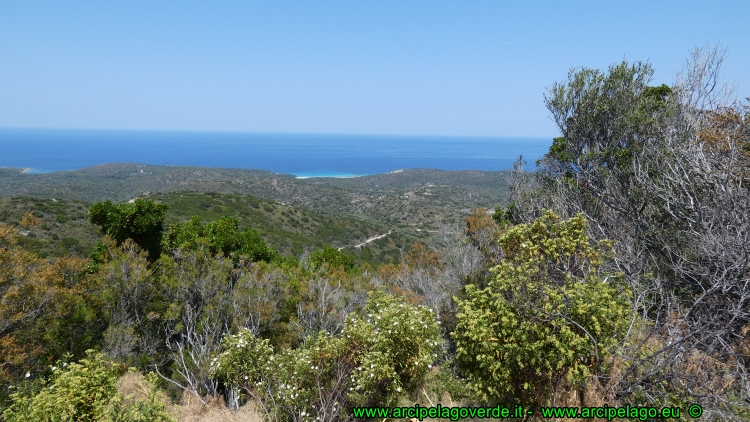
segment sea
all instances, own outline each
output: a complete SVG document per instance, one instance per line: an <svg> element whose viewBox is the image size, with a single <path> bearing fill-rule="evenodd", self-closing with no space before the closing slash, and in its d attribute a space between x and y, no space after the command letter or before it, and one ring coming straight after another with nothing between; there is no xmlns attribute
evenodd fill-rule
<svg viewBox="0 0 750 422"><path fill-rule="evenodd" d="M27 173L43 173L80 169L108 163L133 163L157 165L258 169L304 177L350 177L393 172L401 169L424 168L448 170L480 170L491 171L508 170L521 155L527 163L527 169L533 169L535 162L547 152L552 142L552 138L515 138L316 134L175 131L154 131L0 128L0 167L25 168Z"/></svg>

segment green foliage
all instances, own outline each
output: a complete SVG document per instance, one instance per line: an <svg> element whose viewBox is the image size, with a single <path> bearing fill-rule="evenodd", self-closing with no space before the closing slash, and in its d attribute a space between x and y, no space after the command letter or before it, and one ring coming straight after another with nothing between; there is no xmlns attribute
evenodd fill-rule
<svg viewBox="0 0 750 422"><path fill-rule="evenodd" d="M26 421L72 421L91 422L103 420L105 408L110 399L116 395L115 383L117 376L116 368L104 359L103 355L88 350L87 356L78 363L71 363L59 362L53 369L52 376L47 382L43 383L40 391L32 396L21 393L12 394L13 404L3 412L5 422Z"/></svg>
<svg viewBox="0 0 750 422"><path fill-rule="evenodd" d="M324 264L331 268L341 268L348 271L354 268L354 257L347 253L339 250L330 246L325 246L324 248L314 251L310 256L312 266L316 269L322 268Z"/></svg>
<svg viewBox="0 0 750 422"><path fill-rule="evenodd" d="M160 256L164 217L169 205L156 203L150 200L137 199L131 203L114 204L110 201L98 202L92 205L89 210L89 220L94 224L100 226L102 233L110 236L119 245L127 239L131 239L148 252L150 261L155 261Z"/></svg>
<svg viewBox="0 0 750 422"><path fill-rule="evenodd" d="M165 395L156 388L156 378L154 374L148 374L140 386L145 388L145 397L138 397L137 393L124 397L117 391L117 377L120 371L118 367L105 359L103 355L92 350L88 350L84 359L77 363L62 361L51 367L51 376L47 379L42 379L11 395L12 404L1 414L5 422L39 421L114 422L162 422L177 421L167 412ZM129 373L134 374L135 370L131 368Z"/></svg>
<svg viewBox="0 0 750 422"><path fill-rule="evenodd" d="M554 162L556 171L568 176L593 170L606 171L616 166L621 169L632 159L633 151L641 148L644 142L649 142L659 134L659 123L667 115L668 99L672 91L665 85L655 87L647 86L654 72L649 63L630 63L624 62L610 67L607 75L595 69L581 69L570 73L567 82L554 84L545 100L556 122L563 132L561 137L555 137L546 159L550 162Z"/></svg>
<svg viewBox="0 0 750 422"><path fill-rule="evenodd" d="M217 220L203 224L199 217L195 216L184 224L177 223L170 226L167 234L164 238L164 247L172 251L180 247L192 250L197 250L199 241L203 241L208 245L210 253L214 255L221 253L226 257L244 255L255 261L264 261L269 262L279 257L278 253L267 246L261 238L257 231L249 229L239 230L239 222L236 217L224 216Z"/></svg>
<svg viewBox="0 0 750 422"><path fill-rule="evenodd" d="M606 241L592 247L586 233L586 222L582 215L561 222L553 212L546 211L542 217L531 224L521 224L508 229L499 240L505 256L494 270L495 276L484 290L472 285L466 286L465 298L458 298L458 323L453 335L456 345L456 361L461 371L468 379L472 389L482 401L491 402L500 401L524 403L540 403L552 387L565 378L578 388L592 370L597 371L623 333L629 317L627 294L619 287L617 274L601 274L598 269L607 257L610 246Z"/></svg>
<svg viewBox="0 0 750 422"><path fill-rule="evenodd" d="M259 400L266 410L268 417L284 420L297 419L345 420L351 406L377 405L382 406L392 405L400 393L413 388L420 382L435 359L440 345L440 332L434 313L427 308L406 305L396 298L375 290L364 310L349 317L341 334L337 336L322 332L306 340L301 348L275 353L268 341L257 338L249 329L225 337L223 343L224 350L212 363L213 376Z"/></svg>

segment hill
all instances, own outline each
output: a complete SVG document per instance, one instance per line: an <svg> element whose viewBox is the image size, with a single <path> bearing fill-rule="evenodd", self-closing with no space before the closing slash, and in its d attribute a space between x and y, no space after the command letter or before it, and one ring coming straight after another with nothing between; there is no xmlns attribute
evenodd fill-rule
<svg viewBox="0 0 750 422"><path fill-rule="evenodd" d="M344 179L321 178L299 179L294 176L254 170L159 166L132 164L107 164L80 170L38 174L23 173L21 169L0 169L0 197L25 196L76 200L90 202L103 200L124 201L150 193L165 193L185 191L230 193L257 197L332 216L346 216L398 226L434 230L436 220L450 221L462 218L474 207L492 208L507 201L508 189L501 172L465 171L447 171L423 169L403 170L386 174Z"/></svg>
<svg viewBox="0 0 750 422"><path fill-rule="evenodd" d="M178 222L185 222L195 214L205 221L215 220L224 215L236 216L240 222L241 228L252 228L258 231L266 243L285 255L298 257L304 253L329 245L347 250L374 266L384 263L398 261L401 248L427 236L427 232L394 228L384 224L344 216L333 217L255 197L211 192L178 192L174 193L148 195L149 199L168 204L165 226ZM19 244L43 257L70 255L83 257L89 254L101 236L97 227L87 220L88 203L70 199L52 199L25 197L14 197L0 200L0 223L17 224L25 214L31 212L40 220L37 225L23 228ZM389 234L367 244L365 248L354 246L387 233Z"/></svg>

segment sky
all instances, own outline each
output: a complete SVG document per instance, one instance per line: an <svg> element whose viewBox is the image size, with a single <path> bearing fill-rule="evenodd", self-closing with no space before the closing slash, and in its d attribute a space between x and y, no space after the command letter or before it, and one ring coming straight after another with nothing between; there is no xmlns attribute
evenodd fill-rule
<svg viewBox="0 0 750 422"><path fill-rule="evenodd" d="M0 127L117 129L516 137L552 137L558 133L544 105L545 89L566 77L570 69L583 67L603 69L622 60L650 62L656 70L653 84L671 84L695 47L718 45L729 53L722 69L722 80L736 85L738 98L750 97L750 43L747 28L750 21L750 1L649 0L645 1L446 1L388 0L306 1L70 1L0 0Z"/></svg>

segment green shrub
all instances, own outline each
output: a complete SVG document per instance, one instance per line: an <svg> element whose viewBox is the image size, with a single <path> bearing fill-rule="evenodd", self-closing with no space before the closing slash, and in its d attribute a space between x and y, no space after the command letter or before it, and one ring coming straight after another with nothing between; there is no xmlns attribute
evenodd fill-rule
<svg viewBox="0 0 750 422"><path fill-rule="evenodd" d="M526 405L542 403L564 377L575 388L579 388L593 370L598 370L612 348L621 337L630 319L627 291L621 286L617 274L601 274L599 268L609 255L610 246L606 241L592 247L586 233L586 222L582 215L560 222L554 213L548 211L532 224L521 224L507 230L499 240L504 253L501 263L493 269L495 276L484 290L470 284L466 288L464 298L458 300L457 326L453 334L457 346L456 363L480 400L487 402L520 402Z"/></svg>
<svg viewBox="0 0 750 422"><path fill-rule="evenodd" d="M121 422L166 422L176 420L167 413L162 393L157 391L153 373L146 377L147 393L145 398L123 397L118 392L116 387L118 368L101 354L88 349L84 359L77 363L58 362L52 369L52 374L49 379L40 381L36 388L27 389L11 394L12 403L2 414L4 422L46 421L61 421L92 422L96 421Z"/></svg>
<svg viewBox="0 0 750 422"><path fill-rule="evenodd" d="M78 363L60 363L53 367L53 372L51 378L42 384L41 390L32 395L23 392L10 395L14 403L2 413L6 422L37 421L98 421L103 418L105 406L116 393L115 383L117 378L116 369L112 364L106 361L102 355L89 350L84 358Z"/></svg>
<svg viewBox="0 0 750 422"><path fill-rule="evenodd" d="M402 301L379 291L370 294L370 300L361 313L349 317L341 334L337 336L322 332L306 340L303 346L297 349L275 353L267 340L257 338L248 329L224 338L224 351L212 363L212 375L253 398L264 408L269 418L281 420L295 420L304 419L335 420L346 419L351 406L386 406L394 404L399 394L418 385L435 359L440 345L440 332L433 312L427 308L405 305Z"/></svg>
<svg viewBox="0 0 750 422"><path fill-rule="evenodd" d="M311 263L314 269L320 269L324 264L331 268L341 268L348 271L354 268L355 262L353 256L330 246L325 246L324 248L314 251L310 256Z"/></svg>
<svg viewBox="0 0 750 422"><path fill-rule="evenodd" d="M221 253L226 257L244 255L254 261L264 261L269 262L278 258L278 253L266 245L257 231L251 229L239 230L239 220L233 216L224 216L217 220L204 224L199 217L193 216L189 221L183 224L178 223L171 225L163 240L163 246L168 250L173 250L181 247L193 250L197 249L199 241L204 241L209 247L210 252L215 255Z"/></svg>
<svg viewBox="0 0 750 422"><path fill-rule="evenodd" d="M89 210L89 221L94 224L100 226L102 234L109 235L119 246L127 239L131 239L149 253L149 260L154 261L160 257L163 223L168 205L156 203L153 201L139 198L131 203L113 204L109 200L93 204Z"/></svg>
<svg viewBox="0 0 750 422"><path fill-rule="evenodd" d="M165 393L159 390L157 386L157 375L149 372L146 376L142 376L131 367L130 373L121 378L118 383L124 379L134 378L138 388L133 392L117 394L111 399L105 410L105 422L176 422L176 417L168 411L169 400Z"/></svg>

